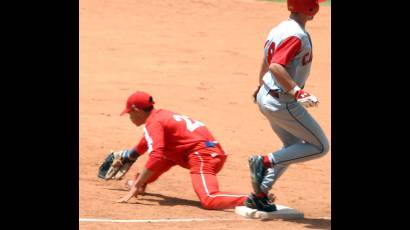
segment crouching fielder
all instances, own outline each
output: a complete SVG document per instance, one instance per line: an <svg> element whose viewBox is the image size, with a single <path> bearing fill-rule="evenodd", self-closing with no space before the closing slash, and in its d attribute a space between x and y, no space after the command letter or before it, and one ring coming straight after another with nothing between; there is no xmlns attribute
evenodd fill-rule
<svg viewBox="0 0 410 230"><path fill-rule="evenodd" d="M149 157L141 174L136 177L134 182L129 185L131 189L127 195L117 202L127 202L130 198L139 194L143 194L147 185L155 181L164 173L174 166L178 165L190 171L192 185L200 201L202 207L206 209L225 209L232 208L243 205L248 196L245 194L239 194L220 191L216 174L222 169L227 157L221 146L202 122L190 118L164 109L155 109L153 98L147 93L138 91L130 96L127 101L125 109L121 115L128 113L131 122L138 126L145 124L144 130L144 134L140 141L133 149L121 151L113 154L117 154L121 160L120 165L128 165L124 172L126 172L132 163L143 153L148 152ZM112 177L112 172L111 175L100 175L105 179Z"/></svg>

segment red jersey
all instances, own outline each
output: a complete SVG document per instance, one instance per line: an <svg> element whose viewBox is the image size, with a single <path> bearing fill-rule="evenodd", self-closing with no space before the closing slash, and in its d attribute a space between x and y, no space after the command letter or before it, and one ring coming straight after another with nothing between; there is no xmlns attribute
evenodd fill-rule
<svg viewBox="0 0 410 230"><path fill-rule="evenodd" d="M187 169L188 154L193 152L202 148L217 146L221 151L216 151L212 154L225 154L220 146L209 131L202 122L194 120L186 116L169 111L161 109L156 110L154 109L146 120L144 130L144 135L135 149L140 155L147 151L150 155L147 163L146 168L153 171L156 167L160 167L160 165L155 165L155 161L162 159L164 157Z"/></svg>

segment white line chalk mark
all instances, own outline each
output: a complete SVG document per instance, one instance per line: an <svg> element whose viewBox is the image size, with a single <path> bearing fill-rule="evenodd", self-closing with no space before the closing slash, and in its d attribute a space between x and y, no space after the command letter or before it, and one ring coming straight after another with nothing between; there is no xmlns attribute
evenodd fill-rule
<svg viewBox="0 0 410 230"><path fill-rule="evenodd" d="M234 221L249 220L253 220L251 219L221 219L217 218L211 219L198 218L186 219L161 219L143 220L139 220L137 219L133 220L131 219L127 220L123 220L103 219L84 218L80 218L79 221L82 222L106 222L125 223L149 223L168 222L184 222L203 221Z"/></svg>

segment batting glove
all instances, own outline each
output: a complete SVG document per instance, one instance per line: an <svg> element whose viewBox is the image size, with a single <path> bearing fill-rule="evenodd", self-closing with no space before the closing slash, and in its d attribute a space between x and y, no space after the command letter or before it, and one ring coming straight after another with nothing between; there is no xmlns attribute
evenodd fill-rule
<svg viewBox="0 0 410 230"><path fill-rule="evenodd" d="M311 107L315 107L318 106L319 102L319 101L316 96L313 95L301 89L297 86L295 86L289 93L293 94L296 100L297 101L307 108Z"/></svg>

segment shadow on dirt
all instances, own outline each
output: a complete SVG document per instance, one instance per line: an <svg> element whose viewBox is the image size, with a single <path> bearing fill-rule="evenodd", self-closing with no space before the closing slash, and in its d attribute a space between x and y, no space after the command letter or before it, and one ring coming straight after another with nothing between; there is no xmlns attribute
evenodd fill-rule
<svg viewBox="0 0 410 230"><path fill-rule="evenodd" d="M155 193L146 193L143 195L139 195L137 199L141 201L158 202L159 205L170 206L183 205L187 205L197 207L202 209L200 202L196 200L191 200L173 197ZM130 191L124 188L104 188L108 190L119 191ZM233 212L232 209L223 209L219 210L213 210L211 211L229 212ZM146 204L138 202L129 202L130 204L151 205L156 205L154 204ZM148 198L149 196L154 197L156 198ZM157 199L157 198L161 198L162 199Z"/></svg>
<svg viewBox="0 0 410 230"><path fill-rule="evenodd" d="M201 209L203 209L199 201L195 200L190 200L173 197L168 196L160 194L152 193L147 193L143 196L139 196L141 197L138 199L149 201L153 201L157 202L161 205L168 206L183 205L187 205L197 207ZM211 210L209 211L220 212L226 212L231 213L234 211L231 209L221 209L217 210ZM144 198L144 196L152 196L160 198L164 199L162 200L154 199Z"/></svg>
<svg viewBox="0 0 410 230"><path fill-rule="evenodd" d="M159 205L169 206L182 205L186 205L198 207L202 207L201 206L199 201L183 199L164 195L155 193L145 193L144 195L140 195L138 196L138 200L143 201L158 202ZM119 191L123 191L127 192L130 191L124 188L104 188L108 190ZM128 202L131 204L152 205L156 205L154 204L145 204L138 202ZM149 198L149 196L153 197L154 198Z"/></svg>
<svg viewBox="0 0 410 230"><path fill-rule="evenodd" d="M172 197L160 194L152 193L147 193L144 195L139 197L140 200L143 200L157 202L161 205L168 206L182 205L186 205L198 207L201 207L200 202L195 200L182 199L180 198ZM147 196L152 196L157 197L162 199L162 200L147 198Z"/></svg>
<svg viewBox="0 0 410 230"><path fill-rule="evenodd" d="M286 220L286 221L304 225L305 228L315 229L319 229L330 230L331 228L331 220L327 219L319 219L309 218L305 218L301 220Z"/></svg>
<svg viewBox="0 0 410 230"><path fill-rule="evenodd" d="M130 191L124 188L104 188L108 190L119 191L127 191L125 192Z"/></svg>

